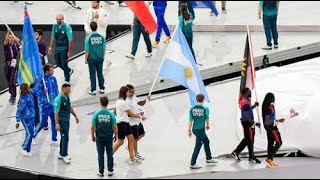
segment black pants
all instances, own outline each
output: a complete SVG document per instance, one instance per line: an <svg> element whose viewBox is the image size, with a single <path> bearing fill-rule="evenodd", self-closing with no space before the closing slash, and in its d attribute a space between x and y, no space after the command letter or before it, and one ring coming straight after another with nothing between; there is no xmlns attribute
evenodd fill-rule
<svg viewBox="0 0 320 180"><path fill-rule="evenodd" d="M243 139L234 151L235 153L239 154L243 151L245 147L247 147L249 152L249 159L251 159L255 158L254 153L254 144L255 128L251 126L248 122L242 122L242 124L244 132L244 137Z"/></svg>
<svg viewBox="0 0 320 180"><path fill-rule="evenodd" d="M268 159L274 160L273 159L274 156L280 148L282 144L282 141L280 133L277 127L277 126L273 127L265 127L267 132L268 146Z"/></svg>

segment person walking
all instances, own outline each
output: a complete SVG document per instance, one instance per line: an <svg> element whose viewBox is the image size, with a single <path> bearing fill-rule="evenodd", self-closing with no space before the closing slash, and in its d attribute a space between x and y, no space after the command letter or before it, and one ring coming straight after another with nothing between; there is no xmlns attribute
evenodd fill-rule
<svg viewBox="0 0 320 180"><path fill-rule="evenodd" d="M282 144L282 138L277 126L277 123L282 123L286 120L284 119L276 119L276 114L274 105L275 101L275 97L273 93L267 93L265 97L262 106L262 115L263 119L264 127L267 133L268 147L267 146L268 154L267 159L265 159L266 164L270 167L277 167L278 165L273 159L275 155L278 151L280 148Z"/></svg>
<svg viewBox="0 0 320 180"><path fill-rule="evenodd" d="M55 120L56 126L56 130L60 132L61 139L60 142L60 150L58 155L58 159L62 159L66 164L70 164L71 162L71 158L68 154L69 135L70 119L70 113L74 116L77 124L79 123L79 119L73 108L72 108L69 96L71 90L70 85L71 84L66 83L62 85L61 92L55 99L54 104Z"/></svg>
<svg viewBox="0 0 320 180"><path fill-rule="evenodd" d="M54 55L56 62L57 66L63 70L64 74L65 82L69 83L70 81L70 76L73 74L74 70L69 68L68 63L68 59L72 57L73 45L73 40L72 29L70 25L64 22L64 18L63 14L58 14L56 17L57 23L53 25L52 29L50 45L49 44L48 54L51 55L52 53L53 46L55 43L55 48Z"/></svg>
<svg viewBox="0 0 320 180"><path fill-rule="evenodd" d="M239 155L244 149L247 146L249 153L249 162L260 164L262 162L254 156L254 146L255 126L260 127L260 123L256 123L254 120L253 109L259 106L259 104L257 101L252 107L251 102L251 91L249 88L245 88L241 90L242 98L239 103L241 111L241 123L243 127L244 133L244 137L240 143L237 147L231 154L233 158L237 161L241 161Z"/></svg>
<svg viewBox="0 0 320 180"><path fill-rule="evenodd" d="M19 129L20 125L20 121L22 123L25 129L26 136L25 137L24 144L23 142L21 153L23 156L30 157L32 156L31 149L31 145L33 138L35 118L34 106L33 97L31 93L31 89L29 85L25 83L20 85L20 97L16 113L16 129Z"/></svg>
<svg viewBox="0 0 320 180"><path fill-rule="evenodd" d="M273 39L273 44L275 49L279 48L278 39L277 20L278 13L279 7L279 1L259 1L258 14L259 19L261 19L262 17L265 33L267 43L265 47L261 48L264 50L272 50L272 41ZM260 15L263 13L263 16Z"/></svg>

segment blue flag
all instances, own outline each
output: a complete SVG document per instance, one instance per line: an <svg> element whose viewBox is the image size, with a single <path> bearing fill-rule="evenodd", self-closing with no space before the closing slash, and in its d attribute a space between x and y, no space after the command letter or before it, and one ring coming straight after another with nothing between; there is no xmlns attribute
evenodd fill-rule
<svg viewBox="0 0 320 180"><path fill-rule="evenodd" d="M209 98L201 76L189 46L181 29L177 24L176 29L165 54L164 59L160 68L160 75L169 79L187 88L189 93L190 101L192 106L197 104L196 97L201 92L205 97L205 101L209 102Z"/></svg>
<svg viewBox="0 0 320 180"><path fill-rule="evenodd" d="M195 8L209 8L214 12L215 16L219 16L217 15L219 14L213 2L211 1L192 1L192 6Z"/></svg>
<svg viewBox="0 0 320 180"><path fill-rule="evenodd" d="M44 76L44 72L43 71L37 43L35 38L34 31L32 25L26 6L25 5L24 12L24 21L22 37L22 43L23 41L21 55L19 63L19 67L18 71L17 80L19 84L20 85L24 83L31 84L37 79Z"/></svg>

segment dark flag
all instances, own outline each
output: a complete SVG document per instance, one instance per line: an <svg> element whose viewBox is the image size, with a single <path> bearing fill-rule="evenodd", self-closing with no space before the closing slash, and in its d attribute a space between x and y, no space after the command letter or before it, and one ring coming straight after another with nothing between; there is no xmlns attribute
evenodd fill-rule
<svg viewBox="0 0 320 180"><path fill-rule="evenodd" d="M241 73L240 94L239 92L239 102L242 98L241 91L243 88L250 88L250 90L253 90L255 87L255 68L252 50L251 36L250 35L249 28L247 28L247 34L245 46L244 54L242 62Z"/></svg>

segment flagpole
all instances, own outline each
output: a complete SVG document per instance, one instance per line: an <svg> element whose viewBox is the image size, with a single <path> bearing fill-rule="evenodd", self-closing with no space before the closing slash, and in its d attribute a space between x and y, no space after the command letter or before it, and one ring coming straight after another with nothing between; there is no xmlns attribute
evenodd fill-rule
<svg viewBox="0 0 320 180"><path fill-rule="evenodd" d="M16 37L13 32L7 24L5 20L1 17L0 18L3 23L4 23L8 30L9 28L11 30L10 33L15 37Z"/></svg>
<svg viewBox="0 0 320 180"><path fill-rule="evenodd" d="M164 55L159 68L154 80L148 95L150 97L156 82L158 76L159 76L162 66L168 50L170 46L172 39L171 40L169 43ZM172 37L174 37L176 33L177 29L179 25L180 24L177 24Z"/></svg>
<svg viewBox="0 0 320 180"><path fill-rule="evenodd" d="M251 49L250 54L251 59L252 59L253 59L253 55L252 51L253 51L252 47L251 38L250 32L249 25L247 25L247 29L249 44L249 49ZM258 107L256 107L256 109L258 116L258 121L260 125L259 130L261 135L262 132L261 131L261 123L260 116L260 112ZM256 84L253 85L256 87L254 87L256 98L256 102L258 102L258 97ZM251 67L252 66L254 65L254 61L255 60L251 60L253 61L253 63L251 63ZM255 72L255 67L255 66L252 68L250 69L254 69ZM254 72L254 77L255 75L255 74Z"/></svg>
<svg viewBox="0 0 320 180"><path fill-rule="evenodd" d="M42 81L44 85L44 88L48 90L45 83L44 78L43 76ZM46 96L49 103L50 102L49 95L48 97L48 92L46 92Z"/></svg>

